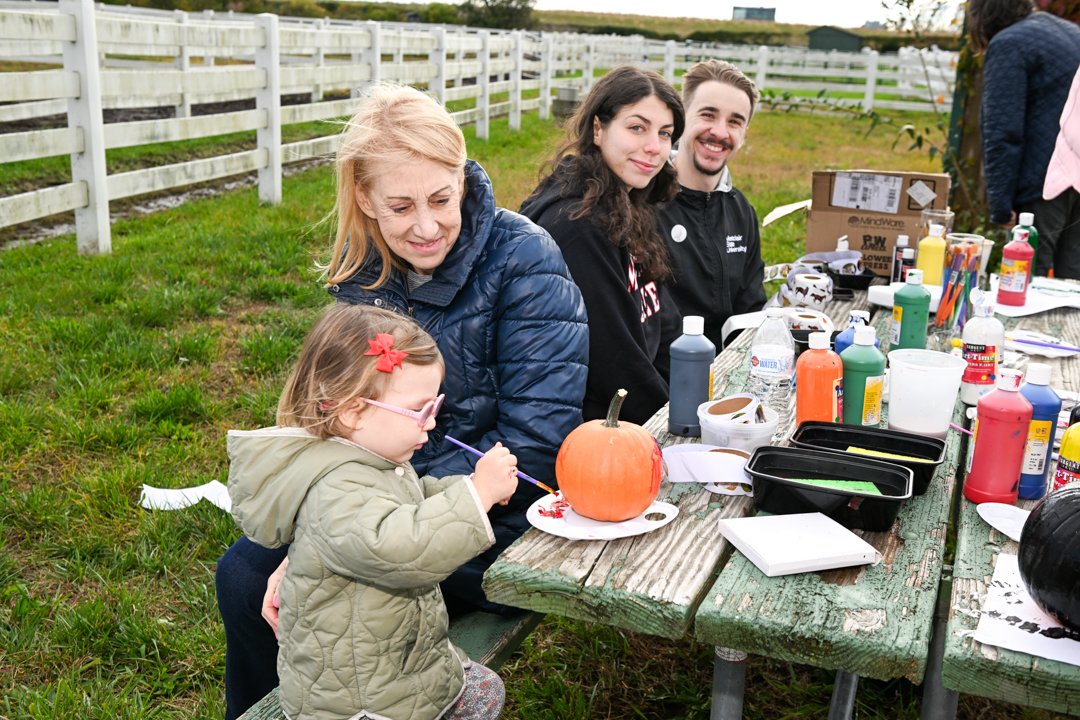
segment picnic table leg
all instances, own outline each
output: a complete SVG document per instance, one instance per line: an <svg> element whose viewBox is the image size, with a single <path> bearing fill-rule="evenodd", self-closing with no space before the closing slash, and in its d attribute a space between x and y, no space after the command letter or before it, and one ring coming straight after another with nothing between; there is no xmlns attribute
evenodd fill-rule
<svg viewBox="0 0 1080 720"><path fill-rule="evenodd" d="M921 714L921 720L954 720L957 710L959 693L945 688L942 683L942 668L947 619L952 586L951 567L946 566L943 572L937 600L931 644L923 686Z"/></svg>
<svg viewBox="0 0 1080 720"><path fill-rule="evenodd" d="M737 650L715 646L713 685L710 720L739 720L742 716L742 710L745 682L747 654Z"/></svg>
<svg viewBox="0 0 1080 720"><path fill-rule="evenodd" d="M829 712L827 720L850 720L853 711L858 685L859 676L842 670L838 670L835 677Z"/></svg>

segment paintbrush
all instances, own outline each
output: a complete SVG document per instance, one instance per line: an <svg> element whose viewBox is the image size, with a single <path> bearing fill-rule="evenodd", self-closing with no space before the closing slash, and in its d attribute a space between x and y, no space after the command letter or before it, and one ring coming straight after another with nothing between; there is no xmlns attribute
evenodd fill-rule
<svg viewBox="0 0 1080 720"><path fill-rule="evenodd" d="M479 457L483 457L485 453L448 435L444 435L444 439L464 450ZM551 494L557 495L557 492L545 484L517 470L516 475L522 479L533 484Z"/></svg>

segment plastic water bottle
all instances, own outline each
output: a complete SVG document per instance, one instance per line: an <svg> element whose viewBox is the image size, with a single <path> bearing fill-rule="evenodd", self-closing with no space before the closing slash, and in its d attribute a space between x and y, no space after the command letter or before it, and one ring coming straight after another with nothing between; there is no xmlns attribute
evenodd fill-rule
<svg viewBox="0 0 1080 720"><path fill-rule="evenodd" d="M766 317L756 331L751 344L750 375L750 390L762 403L776 411L781 419L777 427L784 427L787 419L791 392L791 382L794 366L794 341L783 317L783 308L771 307L766 310Z"/></svg>
<svg viewBox="0 0 1080 720"><path fill-rule="evenodd" d="M929 310L931 297L929 292L923 285L923 272L918 269L912 269L907 274L904 285L894 293L894 300L890 339L890 349L924 349L926 344Z"/></svg>
<svg viewBox="0 0 1080 720"><path fill-rule="evenodd" d="M993 502L1013 504L1017 501L1021 471L1033 407L1019 391L1021 373L1017 370L1002 368L998 376L995 390L981 397L978 402L971 465L964 484L963 495L974 503Z"/></svg>
<svg viewBox="0 0 1080 720"><path fill-rule="evenodd" d="M865 326L869 324L870 315L868 311L856 310L852 310L849 314L848 324L847 328L840 332L833 340L833 346L836 353L840 354L854 343L854 337L855 329L861 325ZM875 338L875 345L880 347L880 339Z"/></svg>
<svg viewBox="0 0 1080 720"><path fill-rule="evenodd" d="M1023 499L1038 499L1046 493L1051 451L1054 443L1057 419L1062 407L1062 400L1050 386L1051 367L1043 363L1028 363L1025 384L1020 387L1020 393L1032 404L1033 412L1029 428L1020 478L1019 497Z"/></svg>
<svg viewBox="0 0 1080 720"><path fill-rule="evenodd" d="M669 415L668 428L670 433L679 436L700 436L700 427L697 411L699 405L711 399L712 387L711 365L716 356L716 347L704 334L704 318L700 316L684 316L683 321L683 334L670 344Z"/></svg>

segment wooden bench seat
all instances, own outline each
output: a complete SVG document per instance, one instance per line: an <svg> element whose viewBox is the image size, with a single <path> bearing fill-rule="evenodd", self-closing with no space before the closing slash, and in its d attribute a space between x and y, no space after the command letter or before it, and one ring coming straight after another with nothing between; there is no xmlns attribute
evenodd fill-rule
<svg viewBox="0 0 1080 720"><path fill-rule="evenodd" d="M472 611L452 620L449 629L450 640L466 652L473 660L496 670L518 647L543 618L542 614L529 612L509 617L481 611ZM285 720L285 715L279 707L277 687L245 713L239 720Z"/></svg>

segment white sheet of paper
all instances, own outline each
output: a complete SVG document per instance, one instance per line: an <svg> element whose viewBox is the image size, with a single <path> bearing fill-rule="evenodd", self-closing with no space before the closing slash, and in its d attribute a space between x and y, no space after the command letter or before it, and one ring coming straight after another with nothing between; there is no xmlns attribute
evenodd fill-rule
<svg viewBox="0 0 1080 720"><path fill-rule="evenodd" d="M174 489L157 488L143 484L140 499L140 504L144 509L159 510L176 510L191 506L204 499L226 512L231 512L231 501L226 486L219 481L215 480L199 486L190 488Z"/></svg>
<svg viewBox="0 0 1080 720"><path fill-rule="evenodd" d="M1024 586L1019 573L1017 555L998 554L992 581L988 588L977 628L973 636L978 642L1080 666L1080 635L1064 628L1035 604Z"/></svg>
<svg viewBox="0 0 1080 720"><path fill-rule="evenodd" d="M997 276L991 275L990 284L995 300L995 314L1007 317L1019 317L1036 314L1063 307L1071 307L1080 308L1080 288L1075 284L1071 284L1050 278L1034 277L1025 297L1025 304L1021 306L1004 305L996 302Z"/></svg>

